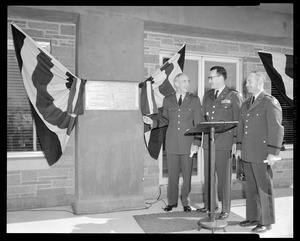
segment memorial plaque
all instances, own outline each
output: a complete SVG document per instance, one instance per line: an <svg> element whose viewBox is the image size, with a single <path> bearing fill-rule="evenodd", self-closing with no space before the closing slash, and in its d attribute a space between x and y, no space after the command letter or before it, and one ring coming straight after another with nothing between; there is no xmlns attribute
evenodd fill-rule
<svg viewBox="0 0 300 241"><path fill-rule="evenodd" d="M85 109L88 110L139 110L139 91L137 82L123 81L87 81L85 88Z"/></svg>

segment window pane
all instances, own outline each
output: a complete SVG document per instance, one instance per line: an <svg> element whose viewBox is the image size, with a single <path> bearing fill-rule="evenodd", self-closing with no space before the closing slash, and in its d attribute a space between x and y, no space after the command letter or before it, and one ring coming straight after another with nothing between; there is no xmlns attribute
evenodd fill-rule
<svg viewBox="0 0 300 241"><path fill-rule="evenodd" d="M7 151L15 152L18 151L33 151L37 150L40 151L41 149L40 143L33 129L33 121L28 97L26 91L24 87L23 82L17 62L14 50L12 49L8 49L7 56ZM34 139L35 139L37 143L37 147L33 147Z"/></svg>
<svg viewBox="0 0 300 241"><path fill-rule="evenodd" d="M188 75L188 76L190 80L190 87L189 92L194 94L198 95L198 60L193 60L185 59L184 70L183 72Z"/></svg>

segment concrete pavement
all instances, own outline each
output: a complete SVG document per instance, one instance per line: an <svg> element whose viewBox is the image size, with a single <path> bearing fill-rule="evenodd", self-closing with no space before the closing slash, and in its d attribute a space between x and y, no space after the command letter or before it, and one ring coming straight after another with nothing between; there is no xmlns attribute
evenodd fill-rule
<svg viewBox="0 0 300 241"><path fill-rule="evenodd" d="M153 204L148 208L136 210L131 210L114 212L97 214L81 215L74 215L71 206L65 206L18 211L11 211L7 212L7 233L145 233L132 216L137 215L164 212L162 209L165 205L166 200L162 201L152 200ZM293 215L293 201L292 188L288 189L275 189L275 202L276 222L270 231L259 235L262 238L280 238L278 237L291 238L294 236ZM246 210L245 203L245 199L240 199L236 200L232 200L232 211L240 216L245 218ZM180 233L211 233L211 230L201 229L200 231L196 230L185 231ZM203 203L192 204L193 209L203 206ZM183 206L179 205L174 211L181 211ZM221 229L214 232L217 233L224 233ZM146 201L150 203L151 199Z"/></svg>

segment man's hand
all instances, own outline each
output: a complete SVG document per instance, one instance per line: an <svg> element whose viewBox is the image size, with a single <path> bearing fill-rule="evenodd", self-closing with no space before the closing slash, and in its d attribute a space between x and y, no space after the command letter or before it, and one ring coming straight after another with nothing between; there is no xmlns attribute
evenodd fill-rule
<svg viewBox="0 0 300 241"><path fill-rule="evenodd" d="M268 154L267 157L267 159L262 162L266 163L271 166L277 161L283 159L279 156L276 156L271 154Z"/></svg>
<svg viewBox="0 0 300 241"><path fill-rule="evenodd" d="M196 152L197 154L199 147L197 145L193 145L193 143L190 150L190 157L192 157Z"/></svg>
<svg viewBox="0 0 300 241"><path fill-rule="evenodd" d="M143 122L146 124L153 125L153 121L150 117L146 116L141 117L143 118Z"/></svg>
<svg viewBox="0 0 300 241"><path fill-rule="evenodd" d="M236 159L241 158L241 150L236 150L235 155Z"/></svg>

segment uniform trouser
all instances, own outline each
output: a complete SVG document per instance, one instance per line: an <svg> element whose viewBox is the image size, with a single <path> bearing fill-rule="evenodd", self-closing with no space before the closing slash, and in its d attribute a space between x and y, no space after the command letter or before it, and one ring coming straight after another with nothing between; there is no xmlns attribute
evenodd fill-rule
<svg viewBox="0 0 300 241"><path fill-rule="evenodd" d="M192 163L192 158L189 157L189 154L176 154L166 153L167 155L168 177L168 189L167 193L168 203L169 205L173 205L177 203L178 202L179 192L179 187L180 167L181 167L183 182L181 190L182 204L183 206L187 206L189 205L188 196L191 190L191 185Z"/></svg>
<svg viewBox="0 0 300 241"><path fill-rule="evenodd" d="M275 223L275 208L274 203L273 188L272 177L273 175L271 167L268 164L260 163L244 162L244 168L246 184L246 219L253 221L259 221L260 224L265 225L269 225Z"/></svg>
<svg viewBox="0 0 300 241"><path fill-rule="evenodd" d="M218 207L218 200L220 199L222 206L222 212L230 212L231 200L231 191L232 169L232 160L230 157L230 150L215 150L215 188L216 192L215 197L215 206ZM208 149L204 149L204 177L205 175L204 182L204 207L210 209L210 191L209 187L210 183L209 175L210 171L209 167L210 167L209 158L210 154Z"/></svg>

